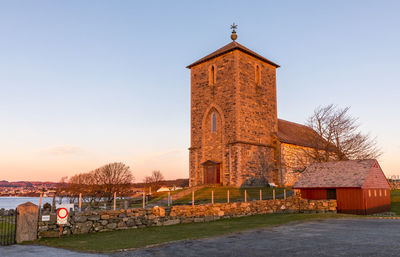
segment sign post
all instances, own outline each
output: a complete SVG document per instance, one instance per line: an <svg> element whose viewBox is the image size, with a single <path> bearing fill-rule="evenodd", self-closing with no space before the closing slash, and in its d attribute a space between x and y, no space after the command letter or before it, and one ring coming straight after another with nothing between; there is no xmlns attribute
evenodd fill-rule
<svg viewBox="0 0 400 257"><path fill-rule="evenodd" d="M59 224L60 228L59 234L59 238L61 238L63 229L63 224L66 224L68 220L68 210L65 208L59 208L57 212L57 224Z"/></svg>

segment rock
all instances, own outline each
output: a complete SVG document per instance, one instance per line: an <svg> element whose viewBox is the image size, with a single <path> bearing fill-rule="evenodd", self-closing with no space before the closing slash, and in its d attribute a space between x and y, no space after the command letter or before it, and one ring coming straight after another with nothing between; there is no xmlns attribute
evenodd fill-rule
<svg viewBox="0 0 400 257"><path fill-rule="evenodd" d="M92 221L88 221L84 223L79 223L75 224L75 226L73 230L73 234L83 234L87 233L91 230L93 223Z"/></svg>
<svg viewBox="0 0 400 257"><path fill-rule="evenodd" d="M182 220L181 223L190 223L194 222L194 218L186 218Z"/></svg>
<svg viewBox="0 0 400 257"><path fill-rule="evenodd" d="M44 238L48 238L57 237L59 236L59 232L57 231L52 230L48 231L45 231L39 232L39 237Z"/></svg>
<svg viewBox="0 0 400 257"><path fill-rule="evenodd" d="M126 225L129 227L133 227L135 225L135 221L131 218L130 218L126 221Z"/></svg>
<svg viewBox="0 0 400 257"><path fill-rule="evenodd" d="M105 215L101 215L101 219L105 220L110 218L110 215L103 214Z"/></svg>
<svg viewBox="0 0 400 257"><path fill-rule="evenodd" d="M180 223L180 219L174 219L165 221L164 222L163 224L166 226L171 225L175 225Z"/></svg>
<svg viewBox="0 0 400 257"><path fill-rule="evenodd" d="M77 222L82 223L87 221L87 216L79 215L78 215L74 217L75 222Z"/></svg>
<svg viewBox="0 0 400 257"><path fill-rule="evenodd" d="M115 223L109 223L111 224L107 224L106 227L108 229L113 229L117 228L117 224Z"/></svg>
<svg viewBox="0 0 400 257"><path fill-rule="evenodd" d="M39 226L39 232L42 231L46 231L50 228L47 226Z"/></svg>
<svg viewBox="0 0 400 257"><path fill-rule="evenodd" d="M100 220L100 215L91 215L93 216L89 216L87 219L91 221L96 221Z"/></svg>
<svg viewBox="0 0 400 257"><path fill-rule="evenodd" d="M214 219L214 217L212 216L208 216L204 217L204 219L205 222L213 221Z"/></svg>
<svg viewBox="0 0 400 257"><path fill-rule="evenodd" d="M100 231L103 230L104 227L102 226L96 226L94 230L96 231Z"/></svg>

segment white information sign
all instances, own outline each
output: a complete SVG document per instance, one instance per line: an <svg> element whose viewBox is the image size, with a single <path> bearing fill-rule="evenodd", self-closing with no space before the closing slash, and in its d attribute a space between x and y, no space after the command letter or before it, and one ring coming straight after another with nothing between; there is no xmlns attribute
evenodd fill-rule
<svg viewBox="0 0 400 257"><path fill-rule="evenodd" d="M41 220L44 221L50 221L50 215L43 215Z"/></svg>
<svg viewBox="0 0 400 257"><path fill-rule="evenodd" d="M70 212L74 210L74 204L64 204L66 203L62 204L57 204L56 202L56 209L64 208L68 210L68 212Z"/></svg>
<svg viewBox="0 0 400 257"><path fill-rule="evenodd" d="M66 224L68 221L68 210L65 208L60 208L59 210L58 208L57 215L57 224Z"/></svg>

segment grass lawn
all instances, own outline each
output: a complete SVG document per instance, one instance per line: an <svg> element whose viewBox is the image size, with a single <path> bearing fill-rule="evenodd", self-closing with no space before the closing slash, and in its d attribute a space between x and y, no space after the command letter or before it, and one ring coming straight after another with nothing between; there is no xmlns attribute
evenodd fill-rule
<svg viewBox="0 0 400 257"><path fill-rule="evenodd" d="M395 213L399 216L400 214L400 190L396 189L398 190L391 190L391 211Z"/></svg>
<svg viewBox="0 0 400 257"><path fill-rule="evenodd" d="M214 191L214 202L219 203L217 202L224 203L227 201L227 191L229 190L230 197L230 201L244 201L245 193L245 189L247 193L247 200L259 200L260 190L262 190L262 195L263 199L272 198L273 193L273 189L269 187L250 188L246 188L224 187L205 187L195 191L195 200L196 204L201 203L210 203L212 191ZM192 199L192 195L190 194L184 197L177 200L172 203L179 204L190 204ZM283 188L276 188L275 191L276 197L283 194L284 190ZM286 189L288 193L292 189Z"/></svg>
<svg viewBox="0 0 400 257"><path fill-rule="evenodd" d="M54 238L47 238L34 241L30 243L76 250L81 251L87 251L104 252L125 249L138 248L177 240L192 239L214 236L257 228L275 225L279 225L294 221L301 221L315 219L350 217L349 215L329 214L266 214L264 215L259 215L236 218L220 220L206 223L196 223L182 224L170 226L154 227L135 229L96 233L66 236L62 239Z"/></svg>

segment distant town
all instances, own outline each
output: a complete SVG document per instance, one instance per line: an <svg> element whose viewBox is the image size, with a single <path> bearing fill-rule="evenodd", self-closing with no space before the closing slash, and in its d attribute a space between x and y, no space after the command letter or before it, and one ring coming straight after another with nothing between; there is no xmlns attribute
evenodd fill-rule
<svg viewBox="0 0 400 257"><path fill-rule="evenodd" d="M60 183L54 182L49 182L27 181L21 181L11 182L4 180L0 180L0 196L9 196L32 197L38 197L41 193L45 197L51 197L55 194L57 189L60 185ZM160 186L168 187L172 187L176 186L180 187L184 187L188 186L188 179L177 179L175 180L166 180L160 182ZM146 183L133 183L132 186L133 192L141 190L145 187Z"/></svg>
<svg viewBox="0 0 400 257"><path fill-rule="evenodd" d="M3 179L0 183L0 196L24 196L31 197L40 196L41 192L45 196L53 196L59 183L53 182L35 182L25 181L9 182Z"/></svg>

